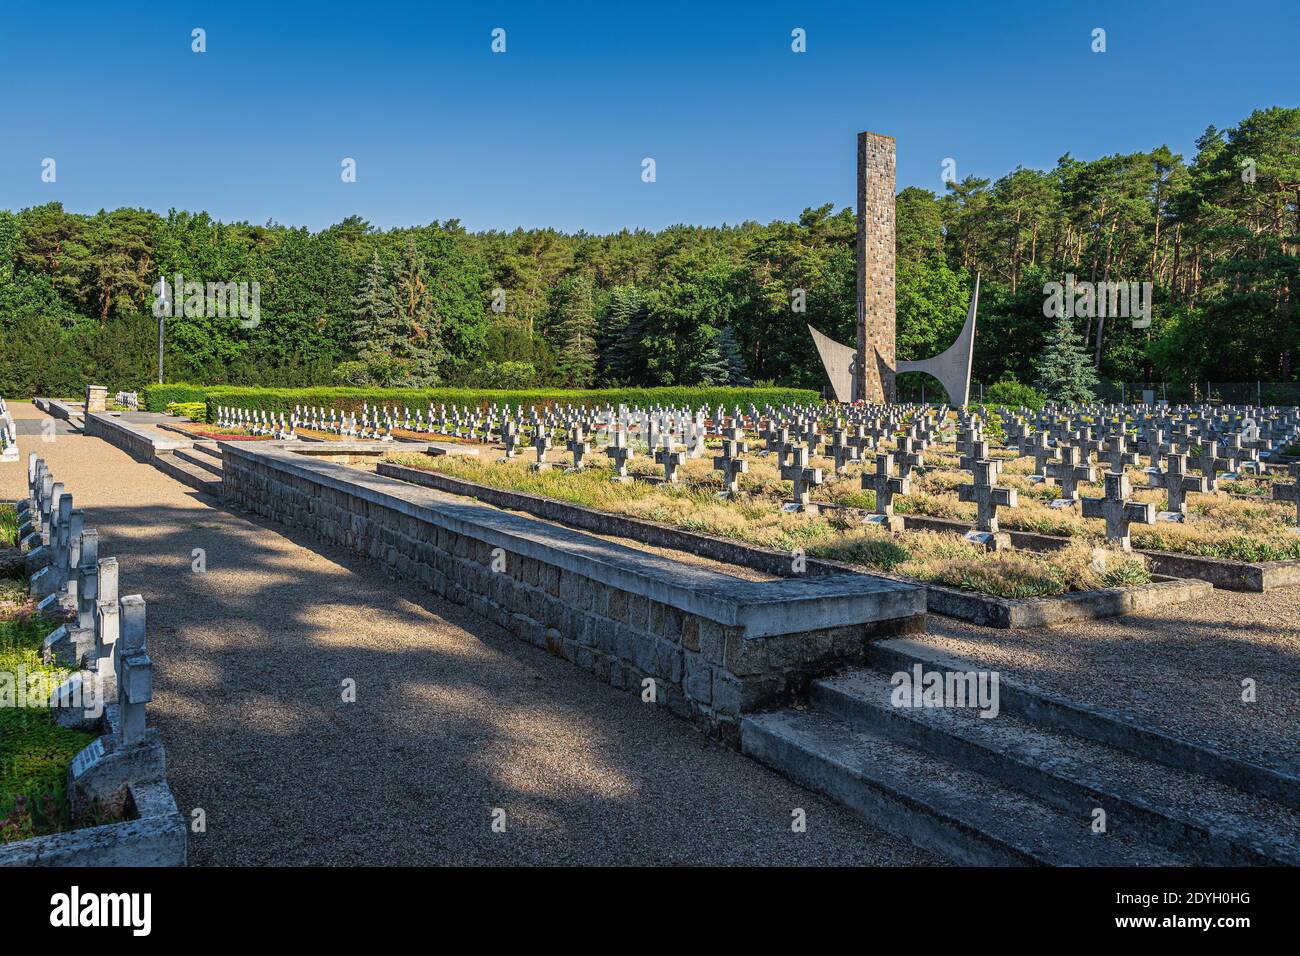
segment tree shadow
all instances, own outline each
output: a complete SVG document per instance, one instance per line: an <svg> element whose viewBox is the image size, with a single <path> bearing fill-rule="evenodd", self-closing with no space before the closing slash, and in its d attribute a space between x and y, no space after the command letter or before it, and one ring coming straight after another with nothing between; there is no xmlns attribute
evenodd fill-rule
<svg viewBox="0 0 1300 956"><path fill-rule="evenodd" d="M167 746L170 781L184 815L202 807L208 831L191 835L191 862L209 864L620 864L931 863L938 861L699 734L690 724L608 685L411 582L395 580L369 559L320 542L309 532L218 509L210 496L191 492L196 507L92 507L86 522L100 531L101 554L121 560L123 593L143 593L148 603L150 651L156 662L156 692L148 714ZM816 811L821 825L802 834L790 833L791 809ZM505 832L491 829L495 810L504 811ZM201 549L207 569L194 571L195 549ZM349 681L355 682L355 703L343 700Z"/></svg>

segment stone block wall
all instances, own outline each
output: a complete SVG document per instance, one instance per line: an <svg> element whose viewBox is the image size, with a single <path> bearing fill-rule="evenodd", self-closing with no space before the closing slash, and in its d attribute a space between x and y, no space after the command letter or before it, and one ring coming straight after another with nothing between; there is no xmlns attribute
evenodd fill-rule
<svg viewBox="0 0 1300 956"><path fill-rule="evenodd" d="M444 598L466 606L532 644L573 663L615 687L642 694L652 679L657 703L735 745L741 714L780 701L815 677L864 660L867 643L877 637L920 630L924 620L924 593L919 589L854 574L770 582L750 582L687 565L375 475L265 447L223 447L223 491L227 502L288 526L307 529L324 540L383 564L393 576L420 583Z"/></svg>
<svg viewBox="0 0 1300 956"><path fill-rule="evenodd" d="M893 137L863 131L858 138L857 187L857 373L858 391L854 398L873 403L893 402L895 398L896 254L895 192L896 172L896 143Z"/></svg>

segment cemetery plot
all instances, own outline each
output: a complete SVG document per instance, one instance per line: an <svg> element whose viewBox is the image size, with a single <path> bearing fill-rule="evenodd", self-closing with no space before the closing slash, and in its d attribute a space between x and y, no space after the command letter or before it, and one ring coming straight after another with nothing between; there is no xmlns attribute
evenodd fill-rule
<svg viewBox="0 0 1300 956"><path fill-rule="evenodd" d="M554 468L539 473L520 463L396 453L385 459L396 464L460 478L475 484L521 492L787 552L800 549L810 557L826 557L897 575L1001 597L1018 598L1059 595L1073 591L1137 585L1152 581L1139 559L1112 554L1110 561L1094 559L1093 549L1082 544L1050 555L1029 555L1019 552L992 553L958 535L913 531L892 534L873 525L862 525L860 515L850 508L827 508L815 515L784 510L779 506L785 496L771 461L752 461L745 496L718 498L723 483L704 461L687 462L682 479L675 485L657 478L649 462L633 462L629 467L633 477L645 476L650 481L611 482L609 469L594 467L570 474ZM861 491L845 495L860 503Z"/></svg>
<svg viewBox="0 0 1300 956"><path fill-rule="evenodd" d="M1295 513L1291 506L1270 502L1268 484L1257 484L1263 491L1249 495L1235 494L1226 489L1201 491L1200 476L1183 473L1176 465L1172 481L1179 483L1172 499L1167 488L1151 486L1150 479L1165 480L1133 466L1125 469L1127 500L1154 511L1150 521L1140 514L1127 526L1132 548L1248 562L1300 560L1300 535L1295 533ZM1009 460L1002 469L998 483L1017 492L1020 507L999 512L1003 528L1096 541L1105 540L1104 515L1076 505L1061 507L1062 487L1034 480L1034 463L1028 459ZM933 467L913 479L913 493L898 504L904 514L970 522L976 518L975 509L961 500L959 489L965 478L960 471L946 467L953 458L939 455ZM1075 485L1076 499L1106 500L1105 470L1100 471L1093 480L1081 480ZM1177 513L1183 520L1167 519Z"/></svg>
<svg viewBox="0 0 1300 956"><path fill-rule="evenodd" d="M1281 564L1300 561L1300 500L1273 458L1300 435L1300 410L1264 408L1090 406L1038 412L951 410L941 407L820 404L741 409L436 407L421 409L364 406L359 412L300 406L287 416L219 407L218 426L256 437L390 443L432 440L482 450L484 461L499 459L515 484L523 467L536 476L554 470L564 477L598 471L606 484L678 486L701 494L687 506L659 501L683 527L717 526L713 534L763 536L779 525L787 548L823 534L800 522L773 525L765 506L803 517L844 510L831 522L841 534L863 519L883 531L937 530L962 532L968 543L996 554L1018 544L1045 553L1076 540L1126 553L1136 548L1157 557L1169 573L1188 574L1227 586L1222 568L1206 569L1205 560L1273 566L1274 584L1291 581ZM588 486L582 494L607 499L608 508L645 507L644 492ZM740 508L711 508L707 499L741 499L758 510L737 520ZM564 480L536 492L570 501ZM1064 575L1066 591L1086 585L1088 579Z"/></svg>
<svg viewBox="0 0 1300 956"><path fill-rule="evenodd" d="M0 845L67 830L77 826L110 822L114 814L88 806L74 807L66 786L67 769L75 756L96 739L93 733L57 725L49 708L49 692L73 674L72 669L41 660L43 637L58 627L60 622L34 613L35 604L20 581L0 579L0 675L8 675L0 679Z"/></svg>

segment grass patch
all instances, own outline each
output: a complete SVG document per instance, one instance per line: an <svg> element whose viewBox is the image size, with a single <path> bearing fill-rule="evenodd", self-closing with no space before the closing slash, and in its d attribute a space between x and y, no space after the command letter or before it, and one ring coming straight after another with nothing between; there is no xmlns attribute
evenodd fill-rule
<svg viewBox="0 0 1300 956"><path fill-rule="evenodd" d="M7 503L0 503L0 547L12 547L17 544L18 522L14 505Z"/></svg>
<svg viewBox="0 0 1300 956"><path fill-rule="evenodd" d="M40 650L44 636L57 625L29 613L29 609L9 601L0 606L0 843L67 830L86 823L105 822L79 808L75 814L65 786L70 760L96 737L93 733L58 727L48 709L48 692L71 672L42 664ZM20 591L10 587L0 588L4 596L26 598ZM29 693L26 701L17 699L20 680Z"/></svg>
<svg viewBox="0 0 1300 956"><path fill-rule="evenodd" d="M837 539L811 548L809 554L862 565L881 571L974 592L1014 599L1055 596L1074 591L1085 591L1150 583L1151 578L1141 559L1090 547L1082 542L1073 542L1061 551L1039 554L1016 551L990 553L958 536L933 532L907 532L896 537L881 529L866 529L842 535Z"/></svg>
<svg viewBox="0 0 1300 956"><path fill-rule="evenodd" d="M1300 536L1289 530L1294 518L1294 506L1254 495L1252 500L1242 500L1222 491L1189 497L1189 517L1184 523L1161 522L1153 526L1130 525L1130 538L1135 548L1246 562L1300 560ZM999 483L1016 488L1022 499L1018 507L999 509L998 520L1003 529L1069 537L1099 544L1104 538L1104 521L1083 518L1078 508L1059 509L1048 506L1057 491L1033 485L1019 475L1024 461L1009 466ZM931 472L913 480L914 493L895 500L898 513L974 522L976 506L958 501L956 486L970 479L956 472ZM1146 475L1130 469L1134 500L1165 506L1163 490L1146 488ZM1082 497L1100 497L1105 492L1101 484L1079 486Z"/></svg>

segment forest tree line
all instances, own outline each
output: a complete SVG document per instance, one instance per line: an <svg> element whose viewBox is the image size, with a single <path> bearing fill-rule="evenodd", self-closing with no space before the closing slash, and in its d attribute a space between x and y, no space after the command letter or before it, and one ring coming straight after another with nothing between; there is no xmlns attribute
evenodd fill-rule
<svg viewBox="0 0 1300 956"><path fill-rule="evenodd" d="M829 204L806 209L798 220L595 235L542 229L468 232L455 220L381 231L356 216L323 230L217 222L205 213L122 208L86 216L52 203L0 215L0 395L73 394L89 379L121 390L156 378L155 283L181 273L186 281L259 283L261 315L251 328L236 315L176 315L166 320L168 380L277 386L344 384L395 386L570 387L763 383L818 388L825 382L806 324L848 344L854 340L854 215ZM1080 316L1073 321L1100 379L1126 382L1295 381L1300 328L1300 109L1257 110L1230 130L1207 129L1189 160L1166 148L1083 161L1065 154L1052 170L1017 169L994 181L968 175L937 192L908 187L897 195L898 359L924 358L946 348L961 327L976 272L983 274L974 378L986 384L1011 376L1029 383L1055 323L1043 313L1044 285L1068 275L1092 282L1152 282L1153 322L1143 330L1122 319Z"/></svg>

